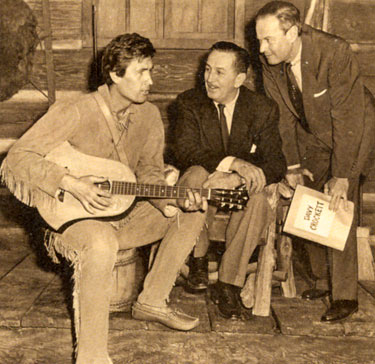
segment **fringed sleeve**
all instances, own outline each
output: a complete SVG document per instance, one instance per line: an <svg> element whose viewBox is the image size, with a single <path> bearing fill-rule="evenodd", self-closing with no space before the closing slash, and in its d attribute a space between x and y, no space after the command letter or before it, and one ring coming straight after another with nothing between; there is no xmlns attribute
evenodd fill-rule
<svg viewBox="0 0 375 364"><path fill-rule="evenodd" d="M48 194L37 187L28 181L16 177L9 165L7 157L5 158L0 168L1 181L5 184L11 193L19 200L23 203L31 207L43 206L46 210L54 207L54 201L55 197Z"/></svg>
<svg viewBox="0 0 375 364"><path fill-rule="evenodd" d="M19 200L25 204L31 207L35 207L35 189L30 186L27 182L21 180L17 180L17 179L12 172L8 164L7 158L5 158L0 168L1 180L8 188L13 195Z"/></svg>

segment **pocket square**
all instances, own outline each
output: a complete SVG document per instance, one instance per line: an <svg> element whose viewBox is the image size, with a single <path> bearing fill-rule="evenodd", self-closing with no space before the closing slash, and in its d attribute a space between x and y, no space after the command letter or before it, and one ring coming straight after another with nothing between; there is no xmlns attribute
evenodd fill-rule
<svg viewBox="0 0 375 364"><path fill-rule="evenodd" d="M250 152L250 154L252 154L256 152L257 146L254 144L252 144Z"/></svg>
<svg viewBox="0 0 375 364"><path fill-rule="evenodd" d="M320 92L313 95L315 99L316 98L319 97L326 93L327 91L327 89L325 89Z"/></svg>

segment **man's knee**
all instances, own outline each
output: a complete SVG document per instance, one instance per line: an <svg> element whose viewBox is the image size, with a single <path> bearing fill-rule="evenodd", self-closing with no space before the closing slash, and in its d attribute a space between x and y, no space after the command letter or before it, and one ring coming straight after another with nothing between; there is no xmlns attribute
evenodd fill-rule
<svg viewBox="0 0 375 364"><path fill-rule="evenodd" d="M180 179L179 184L182 185L188 186L190 187L201 188L202 184L205 182L209 175L209 173L204 167L200 166L192 166L188 168L184 174Z"/></svg>
<svg viewBox="0 0 375 364"><path fill-rule="evenodd" d="M98 254L104 257L111 259L116 258L118 250L118 241L116 237L113 233L109 233L106 231L101 231L91 236L91 243L88 250L92 250L93 254Z"/></svg>
<svg viewBox="0 0 375 364"><path fill-rule="evenodd" d="M271 206L268 200L267 195L263 190L262 192L258 193L251 194L247 203L246 207L243 211L244 216L246 216L245 219L253 219L254 214L256 218L262 217L262 220L267 221L270 219L273 214Z"/></svg>
<svg viewBox="0 0 375 364"><path fill-rule="evenodd" d="M266 193L263 190L262 192L251 194L247 203L247 207L252 206L262 207L266 207L269 206L269 205Z"/></svg>
<svg viewBox="0 0 375 364"><path fill-rule="evenodd" d="M64 238L69 244L71 241L73 246L78 248L89 260L100 261L101 265L112 264L116 261L118 249L119 247L118 240L115 234L114 229L109 223L105 223L92 220L86 220L76 224L76 226L65 235Z"/></svg>

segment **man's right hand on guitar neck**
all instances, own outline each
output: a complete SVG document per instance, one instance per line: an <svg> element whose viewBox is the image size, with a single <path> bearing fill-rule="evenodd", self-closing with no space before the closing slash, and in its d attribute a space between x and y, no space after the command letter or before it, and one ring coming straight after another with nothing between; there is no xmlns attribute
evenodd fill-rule
<svg viewBox="0 0 375 364"><path fill-rule="evenodd" d="M77 199L80 201L86 211L92 214L95 214L95 210L104 210L111 205L111 199L112 195L109 191L103 190L96 186L95 183L99 183L107 181L107 178L103 177L91 176L85 176L78 178L71 175L67 174L62 179L59 187L64 190L70 193Z"/></svg>

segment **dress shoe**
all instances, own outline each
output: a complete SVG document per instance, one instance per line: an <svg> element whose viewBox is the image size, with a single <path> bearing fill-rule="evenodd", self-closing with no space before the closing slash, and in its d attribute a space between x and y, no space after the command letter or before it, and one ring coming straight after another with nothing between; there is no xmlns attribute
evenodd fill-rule
<svg viewBox="0 0 375 364"><path fill-rule="evenodd" d="M175 310L166 305L162 307L157 307L144 304L139 304L141 303L137 302L132 306L132 315L133 319L158 322L170 328L183 331L187 331L191 330L199 325L199 318L193 317L186 314L177 310Z"/></svg>
<svg viewBox="0 0 375 364"><path fill-rule="evenodd" d="M336 300L332 302L331 306L322 317L321 320L323 322L330 323L334 323L342 321L350 316L354 313L358 311L358 301L354 300Z"/></svg>
<svg viewBox="0 0 375 364"><path fill-rule="evenodd" d="M189 266L189 273L187 279L185 288L187 292L194 293L201 293L206 291L208 287L208 257L200 257L198 258L190 257Z"/></svg>
<svg viewBox="0 0 375 364"><path fill-rule="evenodd" d="M302 294L302 299L309 300L314 300L322 298L329 296L329 293L331 293L327 290L312 288L313 289L305 290Z"/></svg>
<svg viewBox="0 0 375 364"><path fill-rule="evenodd" d="M239 295L239 287L229 284L218 281L213 289L211 297L214 303L218 305L219 312L221 316L228 319L231 318L239 318L241 315L241 305Z"/></svg>

